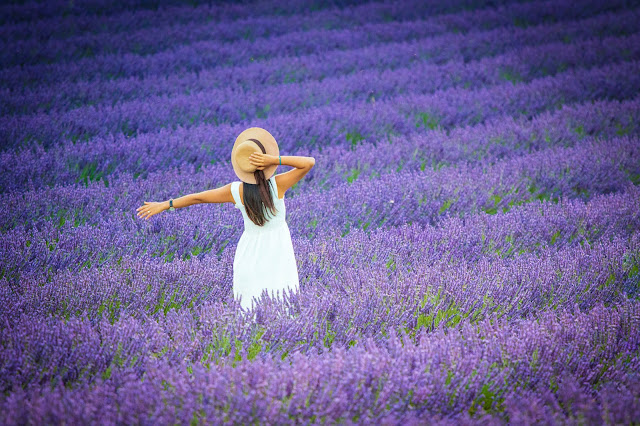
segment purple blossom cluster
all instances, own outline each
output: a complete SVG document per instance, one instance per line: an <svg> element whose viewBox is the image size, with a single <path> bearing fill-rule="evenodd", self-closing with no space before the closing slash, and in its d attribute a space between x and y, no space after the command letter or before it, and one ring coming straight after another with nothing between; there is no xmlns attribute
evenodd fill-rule
<svg viewBox="0 0 640 426"><path fill-rule="evenodd" d="M260 0L254 2L182 5L94 0L77 3L55 0L0 5L0 224L0 424L153 424L268 423L427 424L640 423L640 134L640 4L633 1L410 0L350 3ZM285 196L301 291L265 292L246 310L233 297L233 258L244 223L233 205L202 204L140 220L134 210L145 201L158 201L215 188L237 180L230 163L230 148L240 130L262 126L276 136L282 155L312 155L317 165Z"/></svg>

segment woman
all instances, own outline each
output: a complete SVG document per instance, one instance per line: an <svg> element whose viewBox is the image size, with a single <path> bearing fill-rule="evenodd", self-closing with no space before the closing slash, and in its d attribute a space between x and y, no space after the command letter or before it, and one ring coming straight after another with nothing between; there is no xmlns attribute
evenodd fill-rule
<svg viewBox="0 0 640 426"><path fill-rule="evenodd" d="M146 219L165 210L171 210L201 203L232 203L241 211L244 221L244 231L238 243L235 254L233 268L233 285L234 297L239 297L243 308L250 309L253 297L259 298L263 290L278 292L283 292L288 288L298 292L299 288L298 273L289 229L285 219L286 211L284 201L284 193L309 172L315 163L314 157L290 156L280 156L277 142L269 132L261 128L254 127L245 130L237 138L232 149L231 160L234 171L242 182L233 182L219 188L192 194L162 202L147 202L137 209L137 216ZM274 175L278 165L292 166L294 169L282 174Z"/></svg>

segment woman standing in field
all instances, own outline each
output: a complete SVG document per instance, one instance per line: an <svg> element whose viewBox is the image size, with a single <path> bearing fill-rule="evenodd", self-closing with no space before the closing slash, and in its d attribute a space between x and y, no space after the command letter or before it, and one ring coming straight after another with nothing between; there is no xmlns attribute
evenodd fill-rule
<svg viewBox="0 0 640 426"><path fill-rule="evenodd" d="M232 203L241 211L244 221L244 230L236 249L233 266L233 286L234 298L240 297L242 308L250 308L253 297L259 298L263 290L284 292L288 288L299 291L299 282L297 268L289 229L285 219L286 210L284 200L284 193L309 172L315 163L314 157L290 156L280 156L277 142L269 132L262 128L252 127L242 132L237 138L232 149L231 158L233 169L242 182L235 181L219 188L186 195L182 197L162 202L147 202L137 209L137 216L146 219L165 210L171 210L201 203ZM293 166L294 170L274 175L278 165Z"/></svg>

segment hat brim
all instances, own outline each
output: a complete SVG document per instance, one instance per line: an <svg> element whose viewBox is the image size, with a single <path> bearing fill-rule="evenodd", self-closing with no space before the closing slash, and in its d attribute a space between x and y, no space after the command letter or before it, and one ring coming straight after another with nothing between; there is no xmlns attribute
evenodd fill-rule
<svg viewBox="0 0 640 426"><path fill-rule="evenodd" d="M279 156L279 148L276 140L267 130L257 127L253 127L245 130L239 134L234 143L231 154L231 161L235 173L241 181L252 184L256 184L256 180L253 172L247 172L242 170L238 165L236 159L236 149L238 145L249 139L255 139L261 142L264 147L267 155ZM270 179L276 171L278 164L268 166L263 170L266 180Z"/></svg>

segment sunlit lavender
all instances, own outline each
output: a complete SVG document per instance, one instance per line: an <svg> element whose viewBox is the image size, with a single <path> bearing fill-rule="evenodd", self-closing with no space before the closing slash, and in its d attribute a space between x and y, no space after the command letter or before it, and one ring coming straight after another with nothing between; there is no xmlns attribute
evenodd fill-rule
<svg viewBox="0 0 640 426"><path fill-rule="evenodd" d="M32 0L0 4L0 389L0 424L532 424L627 424L640 422L640 28L640 0L548 0L248 1L201 4L197 2ZM264 293L252 310L243 310L232 293L234 251L244 228L242 217L232 204L202 204L140 220L135 209L145 201L161 201L222 186L237 179L229 160L233 141L243 129L256 125L275 135L283 155L313 155L317 164L285 197L300 281L300 292Z"/></svg>

